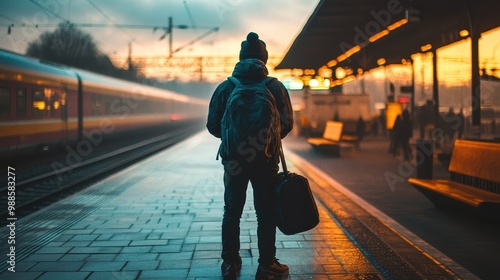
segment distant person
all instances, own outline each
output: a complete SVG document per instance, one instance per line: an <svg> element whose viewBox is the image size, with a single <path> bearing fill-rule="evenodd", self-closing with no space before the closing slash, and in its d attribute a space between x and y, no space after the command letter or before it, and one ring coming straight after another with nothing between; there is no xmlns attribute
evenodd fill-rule
<svg viewBox="0 0 500 280"><path fill-rule="evenodd" d="M397 154L400 146L401 140L400 141L402 126L402 120L401 115L398 115L395 119L392 129L390 131L390 142L389 153L392 153L395 157Z"/></svg>
<svg viewBox="0 0 500 280"><path fill-rule="evenodd" d="M289 95L283 84L276 79L272 79L265 84L274 98L278 116L278 120L272 120L273 110L262 112L264 106L257 104L246 104L245 112L232 112L238 116L233 119L233 128L227 122L228 118L226 109L230 95L233 103L236 84L228 79L221 83L216 89L210 101L207 125L209 132L214 136L222 139L219 151L224 169L224 212L222 224L222 255L223 263L221 268L224 279L235 279L239 273L242 263L239 253L240 245L240 219L245 205L248 182L252 184L257 221L257 230L259 257L256 278L262 279L285 277L289 274L289 267L279 263L276 257L276 224L274 198L273 190L277 182L277 178L279 159L279 139L273 139L274 135L265 129L261 129L258 135L249 136L239 143L231 144L228 139L237 139L248 127L235 127L241 122L254 122L262 120L271 119L269 130L276 124L278 137L284 138L293 128L293 113ZM265 65L268 58L268 54L265 43L260 39L256 33L250 32L242 43L238 61L231 76L244 85L255 86L268 77L268 71ZM224 125L229 126L222 131ZM233 150L237 145L237 153ZM228 146L235 147L231 150Z"/></svg>
<svg viewBox="0 0 500 280"><path fill-rule="evenodd" d="M413 122L411 118L411 116L407 108L402 112L400 134L399 139L401 148L402 148L405 160L410 160L412 154L410 145L409 141L411 137L412 139L413 133Z"/></svg>
<svg viewBox="0 0 500 280"><path fill-rule="evenodd" d="M366 125L362 117L360 116L358 119L356 126L356 135L358 139L358 141L362 141L363 140L366 128Z"/></svg>
<svg viewBox="0 0 500 280"><path fill-rule="evenodd" d="M376 137L377 135L378 137L379 127L378 118L373 118L371 124L371 131L372 135Z"/></svg>
<svg viewBox="0 0 500 280"><path fill-rule="evenodd" d="M381 131L383 135L385 135L387 130L386 117L386 113L385 109L381 109L380 112L379 119Z"/></svg>
<svg viewBox="0 0 500 280"><path fill-rule="evenodd" d="M457 129L454 124L454 122L458 120L456 120L456 116L452 107L450 107L449 110L445 116L444 115L443 127L447 136L445 140L448 142L453 142L454 137Z"/></svg>
<svg viewBox="0 0 500 280"><path fill-rule="evenodd" d="M458 112L459 121L458 132L458 136L457 134L458 139L462 139L465 126L465 117L463 112L463 108L461 108L459 114Z"/></svg>

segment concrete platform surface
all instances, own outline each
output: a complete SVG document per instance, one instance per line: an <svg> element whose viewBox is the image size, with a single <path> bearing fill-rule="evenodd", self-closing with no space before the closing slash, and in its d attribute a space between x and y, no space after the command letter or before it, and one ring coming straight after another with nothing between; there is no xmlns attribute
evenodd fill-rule
<svg viewBox="0 0 500 280"><path fill-rule="evenodd" d="M219 140L212 137L206 132L201 132L195 136L118 173L74 195L16 222L15 273L6 270L5 261L0 279L220 279L221 227L223 208L222 165L215 158ZM421 279L425 278L454 279L459 278L453 269L433 258L412 243L392 243L373 232L395 239L401 238L391 226L382 222L341 192L331 189L332 181L287 150L290 158L289 168L299 173L306 173L317 198L322 222L314 229L294 236L277 235L277 257L290 267L290 279L384 279L410 272L407 279ZM258 256L256 233L256 219L250 190L241 223L241 255L244 261L239 279L254 279ZM402 268L400 272L388 271L391 267L383 263L392 261ZM392 244L397 244L416 260L410 261ZM9 230L4 227L1 231L2 236L7 236ZM5 255L7 241L0 246ZM422 271L415 263L423 264ZM367 238L358 239L359 234Z"/></svg>

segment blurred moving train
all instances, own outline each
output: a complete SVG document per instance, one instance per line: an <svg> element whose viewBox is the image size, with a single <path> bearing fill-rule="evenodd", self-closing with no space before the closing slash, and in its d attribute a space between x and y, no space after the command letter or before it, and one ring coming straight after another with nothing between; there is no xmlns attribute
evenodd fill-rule
<svg viewBox="0 0 500 280"><path fill-rule="evenodd" d="M161 126L171 126L200 120L206 116L208 101L179 94L170 91L108 77L39 60L6 51L0 49L0 155L3 160L39 148L46 149L76 143L80 140L93 137L97 139L103 135L110 136L136 132L138 128Z"/></svg>

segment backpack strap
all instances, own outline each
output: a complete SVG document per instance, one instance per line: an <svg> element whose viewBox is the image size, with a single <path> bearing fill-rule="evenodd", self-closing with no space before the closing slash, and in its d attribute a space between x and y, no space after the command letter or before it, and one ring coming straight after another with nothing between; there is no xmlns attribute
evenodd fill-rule
<svg viewBox="0 0 500 280"><path fill-rule="evenodd" d="M237 86L241 84L241 82L235 77L232 76L228 77L229 82L230 81Z"/></svg>
<svg viewBox="0 0 500 280"><path fill-rule="evenodd" d="M275 77L267 76L267 77L261 80L261 83L265 85L264 86L268 87L267 86L267 84L272 81L276 79Z"/></svg>

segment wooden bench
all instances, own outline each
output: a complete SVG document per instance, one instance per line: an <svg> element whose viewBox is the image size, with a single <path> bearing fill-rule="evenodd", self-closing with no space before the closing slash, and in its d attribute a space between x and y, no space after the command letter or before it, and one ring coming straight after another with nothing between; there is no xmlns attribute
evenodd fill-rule
<svg viewBox="0 0 500 280"><path fill-rule="evenodd" d="M490 216L498 216L500 213L500 143L466 140L456 140L454 146L449 167L450 176L450 180L435 180L411 178L408 181L431 200L437 207L446 206L466 206L471 207L481 213Z"/></svg>
<svg viewBox="0 0 500 280"><path fill-rule="evenodd" d="M354 135L342 135L340 141L341 139L341 142L351 143L352 144L357 148L359 148L359 142L360 142L358 137Z"/></svg>
<svg viewBox="0 0 500 280"><path fill-rule="evenodd" d="M323 137L312 138L308 138L307 141L313 148L319 149L330 152L337 156L340 156L340 141L342 133L343 123L334 121L327 121L323 135Z"/></svg>

